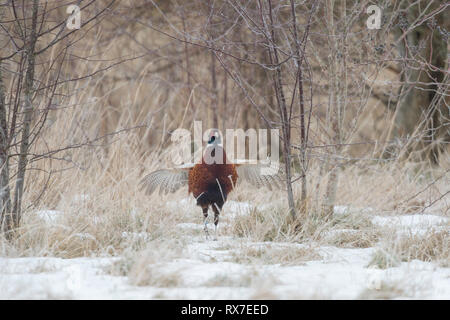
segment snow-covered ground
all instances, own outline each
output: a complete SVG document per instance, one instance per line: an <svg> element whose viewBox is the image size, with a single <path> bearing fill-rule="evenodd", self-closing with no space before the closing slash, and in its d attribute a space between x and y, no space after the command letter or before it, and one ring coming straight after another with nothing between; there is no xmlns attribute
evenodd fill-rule
<svg viewBox="0 0 450 320"><path fill-rule="evenodd" d="M175 274L176 281L168 285L135 285L127 276L115 275L110 270L124 257L91 257L72 259L65 259L46 257L0 258L0 299L259 299L363 299L367 298L426 299L450 299L450 268L443 268L434 263L415 260L401 263L394 267L383 269L369 266L377 247L363 248L344 248L322 245L314 248L317 257L293 264L285 263L255 263L239 261L239 249L252 247L286 251L304 248L302 243L250 242L244 239L220 236L218 241L206 240L199 234L203 226L191 223L184 223L177 226L181 229L197 231L197 235L190 235L181 255L157 263L157 277L170 277ZM447 221L446 217L429 215L378 216L373 213L372 221L375 225L395 227L399 229L421 232L435 226L442 226ZM231 216L245 213L252 208L249 204L230 201L227 209ZM39 212L41 216L52 223L58 215L58 211ZM124 232L122 237L141 237L146 241L146 234L132 234ZM344 214L347 210L343 207L336 207L336 214Z"/></svg>

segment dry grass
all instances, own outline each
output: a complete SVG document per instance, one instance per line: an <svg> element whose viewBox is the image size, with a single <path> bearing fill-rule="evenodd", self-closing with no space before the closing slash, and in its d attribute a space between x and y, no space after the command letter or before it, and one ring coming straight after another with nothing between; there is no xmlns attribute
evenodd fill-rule
<svg viewBox="0 0 450 320"><path fill-rule="evenodd" d="M375 246L383 235L383 230L372 223L370 213L358 210L354 212L348 212L337 214L333 217L329 223L328 228L321 236L320 241L322 244L331 245L344 248L366 248Z"/></svg>
<svg viewBox="0 0 450 320"><path fill-rule="evenodd" d="M145 247L147 241L164 237L177 237L176 223L186 222L187 212L173 212L169 206L160 201L156 201L158 194L150 199L140 192L136 183L140 178L138 171L127 166L130 170L129 174L118 181L111 176L109 172L98 165L93 165L86 170L74 169L79 177L75 180L66 180L64 176L56 177L53 185L48 187L46 195L41 201L39 207L32 207L25 212L22 221L22 227L18 229L12 242L2 241L0 247L1 254L5 256L54 256L68 258L102 254L115 255L119 254L126 248L133 248L139 250ZM49 210L55 210L60 213L53 219L48 221L38 215L39 210ZM55 197L54 192L60 195Z"/></svg>
<svg viewBox="0 0 450 320"><path fill-rule="evenodd" d="M52 157L30 163L24 196L24 214L21 227L11 243L0 237L0 256L54 256L66 258L95 255L120 255L130 247L137 252L145 248L148 241L159 239L175 239L187 234L176 228L177 223L202 221L199 208L185 207L176 211L167 203L186 196L185 188L175 195L160 198L157 194L149 198L140 193L137 184L144 173L158 168L171 166L171 153L175 147L170 142L170 132L178 127L191 128L193 120L204 120L204 129L211 126L210 96L207 89L210 83L210 71L202 53L194 52L189 63L196 65L195 80L194 104L188 104L190 92L185 90L185 70L174 64L160 72L150 72L169 63L165 59L149 57L129 61L106 70L97 77L90 77L59 88L57 104L60 110L51 110L40 137L33 146L32 153L39 154L67 146L84 145L79 148L68 148ZM323 154L314 154L307 173L308 193L307 215L298 217L299 228L290 223L284 191L270 192L249 187L238 189L228 199L251 202L254 206L249 215L240 215L230 221L230 226L222 229L226 235L241 237L254 241L299 242L322 241L325 233L337 229L351 229L359 232L339 232L329 243L340 246L363 247L370 246L378 240L378 231L370 232L369 216L357 213L335 217L330 221L325 221L319 216L325 186L328 178L323 166ZM378 213L387 212L399 214L406 212L418 212L448 190L448 184L444 178L430 188L426 186L450 168L450 155L443 153L438 167L432 167L425 163L403 161L381 164L366 160L347 161L341 170L336 203L362 208L371 207ZM110 64L109 58L132 56L143 48L125 33L117 33L118 25L125 25L149 48L180 49L177 44L136 22L124 21L118 15L88 34L73 47L82 56L101 56L101 59L68 64L63 71L75 78L103 68ZM236 114L227 113L222 123L226 128L243 127L243 123L260 125L260 120L254 110L247 114L251 119L242 119L242 95L240 89L229 80L228 100ZM62 212L61 217L49 224L36 216L36 211L50 209ZM436 214L449 213L450 202L444 198L427 209ZM377 110L379 121L375 124L382 132L389 121L380 117L383 113L371 98L365 110ZM380 138L379 131L356 130L365 136L352 138L363 141ZM296 200L300 194L300 181L293 183ZM146 17L159 14L150 11L138 12ZM354 151L357 145L342 153L344 157ZM117 129L121 133L98 138ZM16 170L16 163L11 163L12 173ZM379 156L374 149L371 156ZM221 106L223 112L229 106Z"/></svg>
<svg viewBox="0 0 450 320"><path fill-rule="evenodd" d="M433 262L442 267L449 267L450 255L450 233L448 228L437 230L433 228L417 234L397 234L393 231L390 236L383 238L383 242L381 248L375 253L369 266L376 266L383 269L386 268L398 266L400 262L406 262L414 260L419 260L427 262Z"/></svg>
<svg viewBox="0 0 450 320"><path fill-rule="evenodd" d="M349 166L342 171L342 178L339 182L338 195L338 204L350 204L354 207L365 208L371 208L378 214L385 212L395 212L396 214L421 212L426 206L428 211L434 214L448 215L450 211L450 197L444 197L439 201L428 207L433 200L448 192L448 177L445 183L450 167L450 154L444 154L439 165L433 167L426 163L403 162L395 162L377 165L371 165L367 163L357 163L353 166Z"/></svg>
<svg viewBox="0 0 450 320"><path fill-rule="evenodd" d="M192 112L188 100L190 94L177 79L185 79L185 70L178 67L154 74L148 72L165 64L148 57L132 61L104 71L101 76L89 78L62 89L58 104L61 110L52 110L42 132L42 136L33 147L32 153L46 153L50 149L78 144L86 146L61 152L55 156L31 163L27 176L22 223L11 242L0 236L0 255L9 257L30 256L52 256L66 258L93 256L117 256L122 257L109 272L130 277L131 282L138 285L171 286L179 284L177 276L159 269L158 263L171 261L179 256L184 239L202 235L202 231L188 232L176 227L180 223L201 223L201 212L196 206L176 205L178 199L186 197L186 188L174 195L146 197L138 188L138 181L147 171L171 166L170 155L175 146L171 145L169 132L179 127L190 128L194 119L204 121L204 129L211 126L209 95L202 86L209 85L209 65L204 63L204 56L200 54L191 57L191 63L196 66L195 78L199 87L195 93L196 112ZM222 236L238 237L250 242L287 242L294 245L283 247L276 245L231 247L234 262L250 264L300 264L306 261L320 258L313 245L330 245L347 248L368 248L380 242L391 243L375 254L372 265L385 268L409 260L439 261L442 266L449 266L448 231L429 232L424 236L412 236L389 242L387 232L371 224L371 214L361 210L337 215L326 221L319 214L328 177L322 168L324 155L316 154L307 172L308 192L307 215L301 215L294 224L289 217L285 192L261 190L247 186L239 188L229 196L229 200L250 202L253 207L248 214L239 214L221 228ZM341 169L336 203L357 208L371 207L376 214L397 214L420 212L426 208L434 214L449 213L450 203L446 198L427 207L448 190L448 181L441 179L430 188L426 187L450 168L449 155L443 154L439 166L406 161L381 164L366 160L346 162ZM101 43L102 59L69 66L65 71L75 77L91 73L108 65L106 59L138 52L141 48L124 34L111 34L118 28L103 24L97 32L90 33L75 47L86 56L96 56L94 44ZM168 40L136 23L134 33L148 48L170 48ZM241 91L229 81L229 101L240 108L242 99ZM54 221L47 221L37 215L38 210L50 210L62 212ZM356 130L365 136L354 137L355 141L380 138L377 132ZM138 126L138 128L98 139L93 143L86 142L110 132ZM232 122L223 118L225 126L242 127L243 119ZM221 279L231 285L248 282L244 279ZM251 112L247 123L259 124L260 120ZM300 181L293 185L296 199L300 196ZM375 124L384 131L384 120ZM237 119L242 110L235 109ZM11 171L15 170L15 164L11 162ZM118 75L127 77L116 80ZM365 110L372 110L372 103Z"/></svg>
<svg viewBox="0 0 450 320"><path fill-rule="evenodd" d="M170 144L170 132L179 127L192 129L193 120L203 120L203 130L212 126L209 51L190 51L191 77L193 92L189 92L185 80L187 75L184 58L178 55L185 47L138 23L111 17L113 23L100 24L73 46L74 53L93 58L65 66L63 72L75 78L104 69L119 57L130 57L143 52L142 48L162 48L146 56L105 70L98 76L74 82L58 89L57 109L51 111L40 136L30 153L41 154L53 149L82 144L80 148L70 148L40 161L30 162L23 202L24 212L21 225L10 242L0 234L0 257L47 256L66 258L101 256L120 257L106 272L113 275L127 277L132 285L166 288L184 285L176 267L166 269L176 259L184 257L188 241L203 239L202 229L186 230L176 226L180 223L201 223L202 216L199 207L176 203L187 196L186 188L173 195L147 197L138 189L138 182L145 173L159 168L172 167L171 152L178 146ZM222 220L221 236L241 240L240 245L226 244L215 249L231 252L228 261L244 264L246 268L266 264L301 265L308 261L322 259L317 249L323 245L345 248L361 248L378 247L369 265L385 269L416 259L450 268L449 230L431 230L423 234L397 236L393 230L384 230L371 222L372 215L432 212L437 215L448 215L450 211L450 197L433 202L448 191L448 179L440 179L450 167L450 154L445 150L437 166L408 160L388 162L372 161L380 156L378 147L367 144L359 148L357 144L343 150L336 204L373 210L355 209L327 220L321 216L321 207L328 178L324 164L327 148L313 149L307 174L308 198L305 213L293 223L289 215L285 192L262 190L246 185L238 187L227 199L251 203L253 209L231 218ZM218 96L221 128L260 127L263 123L253 108L247 105L240 88L227 78L227 105L222 105L224 93L220 82ZM254 299L276 299L272 289L278 282L269 275L251 270L235 276L224 274L209 279L200 285L208 287L246 287L255 289ZM349 142L382 140L392 116L391 112L371 98ZM315 97L310 145L328 144L329 129L317 127L324 119L323 107L328 105L328 94L318 93ZM382 282L379 288L365 291L360 296L365 299L393 298L407 296L405 284ZM50 222L36 214L41 210L56 210L61 214ZM157 19L158 15L150 10L139 12L141 19ZM295 198L300 199L300 180L293 184ZM50 267L41 265L31 272L51 271ZM298 144L300 135L293 129L293 143ZM223 79L222 70L217 63L219 82ZM128 33L134 35L141 44L129 38ZM16 172L16 164L11 162L11 171ZM35 108L45 108L39 104L37 95ZM162 291L154 298L166 298ZM200 21L189 21L200 28ZM98 138L115 131L121 133ZM358 110L349 110L349 118ZM351 159L351 155L368 159ZM379 80L389 77L382 73Z"/></svg>
<svg viewBox="0 0 450 320"><path fill-rule="evenodd" d="M347 248L366 248L373 247L379 241L381 233L377 230L369 229L361 231L356 231L352 230L332 233L332 235L326 238L324 242L330 245L338 247Z"/></svg>
<svg viewBox="0 0 450 320"><path fill-rule="evenodd" d="M383 249L379 249L373 254L372 258L367 267L376 267L380 269L385 269L393 267L397 267L400 263L400 261L396 255Z"/></svg>
<svg viewBox="0 0 450 320"><path fill-rule="evenodd" d="M401 257L402 261L410 261L415 259L428 262L435 261L443 267L450 267L450 230L431 230L422 235L413 235L402 238L396 243L394 247Z"/></svg>
<svg viewBox="0 0 450 320"><path fill-rule="evenodd" d="M277 241L284 240L293 236L294 236L294 230L291 224L289 224L289 217L286 206L267 210L262 210L255 207L250 210L249 214L245 215L240 215L235 218L232 223L232 233L238 236L250 239L254 241Z"/></svg>
<svg viewBox="0 0 450 320"><path fill-rule="evenodd" d="M109 154L94 154L80 150L72 156L90 163L86 168L75 168L64 173L54 174L38 205L30 206L34 201L36 194L32 189L25 197L25 210L21 227L12 243L0 237L0 255L5 256L53 256L67 258L97 255L121 256L128 250L140 253L152 240L178 239L193 235L177 227L178 223L201 223L201 211L194 205L177 205L178 199L187 197L184 188L178 194L161 197L157 193L148 199L136 185L143 173L155 168L164 166L162 160L166 155L149 157L142 163L142 158L134 151L139 136L129 132L121 141L111 146ZM356 210L336 215L330 220L326 221L312 211L306 216L300 216L298 220L300 227L295 228L290 221L283 192L269 194L243 185L230 195L229 200L249 201L253 207L249 212L226 218L228 212L224 212L222 221L221 236L233 236L256 242L287 242L307 244L312 242L343 247L372 247L386 237L386 230L382 230L371 223L371 217L384 211L393 214L401 214L410 210L408 206L397 206L396 211L392 211L395 202L405 199L425 188L430 180L425 178L418 178L405 167L402 172L394 163L391 167L371 167L365 172L355 168L347 168L342 173L343 179L339 186L338 204L351 203L348 196L355 195L355 207L374 207L373 211ZM444 244L449 234L439 233L433 238L431 233L425 240L413 237L401 245L402 259L445 259L448 249ZM282 253L270 248L276 258L270 258L268 253L249 252L246 259L249 263L259 255L271 263L281 263L293 261L302 256L303 252ZM46 221L37 215L38 210L55 210L61 213L54 221ZM47 176L40 171L30 171L29 180L41 187ZM434 196L446 188L442 180L430 191L423 192L420 196ZM432 214L446 213L446 198L440 202L441 207ZM435 243L441 244L442 249L431 249ZM295 183L294 192L299 195L299 184ZM313 169L310 178L319 173ZM430 248L418 246L428 243ZM366 204L362 201L363 195L367 200ZM202 235L200 230L194 235ZM353 179L358 183L349 183ZM385 201L388 194L391 199Z"/></svg>
<svg viewBox="0 0 450 320"><path fill-rule="evenodd" d="M232 234L253 241L259 242L263 241L292 242L306 243L313 242L341 247L354 247L365 248L373 246L378 242L383 235L383 230L372 223L370 213L359 210L337 214L330 219L325 219L319 215L312 213L307 216L300 216L297 220L296 224L292 223L291 219L287 212L287 207L279 205L274 207L265 208L261 209L257 206L251 210L249 214L237 216L232 223L231 230Z"/></svg>
<svg viewBox="0 0 450 320"><path fill-rule="evenodd" d="M320 259L320 255L317 252L314 247L308 246L301 247L297 245L269 244L263 244L259 245L255 244L256 245L243 245L239 248L236 248L232 253L232 261L241 264L260 264L258 265L267 264L296 265L300 265L308 261Z"/></svg>
<svg viewBox="0 0 450 320"><path fill-rule="evenodd" d="M211 287L246 287L261 288L267 285L273 285L278 284L276 280L273 276L265 274L261 274L258 270L249 270L249 271L242 273L234 275L228 274L217 275L209 279L200 285L202 286Z"/></svg>
<svg viewBox="0 0 450 320"><path fill-rule="evenodd" d="M149 198L140 192L136 184L141 175L137 159L130 150L123 147L116 149L117 155L105 156L103 167L95 163L85 170L73 169L77 174L77 179L67 180L67 175L55 175L52 181L38 206L32 207L25 211L21 226L12 242L0 239L0 253L4 256L52 256L68 258L95 255L120 255L127 249L131 248L136 251L142 250L149 241L160 239L174 239L191 235L177 228L177 223L201 223L201 211L194 205L177 205L177 199L186 197L184 189L175 195L161 197L157 194ZM373 246L384 237L385 232L371 223L372 212L357 210L342 214L336 214L332 219L327 221L312 212L306 216L300 216L298 220L300 227L295 228L291 222L282 193L273 195L274 203L269 205L264 194L259 191L240 187L230 195L230 200L244 200L248 198L253 207L249 213L239 214L234 217L226 218L228 212L224 212L222 222L228 221L229 225L222 224L221 236L235 236L257 242L267 241L308 243L313 242L344 247L368 247ZM344 203L345 194L371 193L376 196L371 180L367 177L363 179L367 184L360 183L351 187L345 183L341 186L338 203ZM61 213L54 221L46 221L37 215L38 210L55 210ZM396 199L407 199L412 190L397 189ZM424 181L416 184L414 193L420 191L428 181ZM146 167L156 168L160 160L154 158ZM387 181L390 174L378 173L372 178L377 179L384 175ZM386 201L383 211L388 211L393 205ZM354 174L350 168L341 174L345 176ZM39 183L39 173L29 178ZM25 199L29 203L33 200L31 192ZM122 152L126 152L130 155L125 162ZM405 175L404 180L410 180L409 176ZM378 210L374 208L373 213L379 214ZM384 202L380 201L377 206L381 206ZM400 179L395 183L402 184ZM298 192L298 184L294 189ZM201 235L201 230L195 233ZM432 213L439 214L440 210Z"/></svg>
<svg viewBox="0 0 450 320"><path fill-rule="evenodd" d="M125 259L126 266L121 268L126 272L128 268L129 270L127 274L131 284L139 286L170 287L175 287L180 285L181 281L179 274L176 270L165 270L166 266L163 268L166 263L172 261L177 258L181 257L183 253L184 243L180 241L152 241L144 251L136 255L132 264L128 264L129 259Z"/></svg>

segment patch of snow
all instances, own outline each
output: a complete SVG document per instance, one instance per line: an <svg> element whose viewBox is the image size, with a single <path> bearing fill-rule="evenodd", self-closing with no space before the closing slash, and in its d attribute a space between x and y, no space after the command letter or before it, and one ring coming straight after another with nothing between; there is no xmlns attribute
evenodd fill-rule
<svg viewBox="0 0 450 320"><path fill-rule="evenodd" d="M319 252L325 258L292 266L242 264L226 261L227 255L237 249L242 241L226 237L217 241L207 241L193 242L187 247L186 258L178 258L171 261L155 265L162 273L175 274L180 278L177 287L166 288L145 286L138 287L131 285L126 277L113 276L106 274L106 268L120 258L82 258L74 259L42 258L0 258L0 287L4 288L0 293L1 299L146 299L157 298L180 299L247 299L266 295L270 298L290 299L297 298L356 299L368 292L383 292L384 287L393 287L394 298L450 299L450 269L437 267L431 263L416 261L404 263L397 267L382 270L366 267L375 249L348 249L332 247L320 247ZM256 245L278 245L270 242ZM292 244L284 244L287 250Z"/></svg>
<svg viewBox="0 0 450 320"><path fill-rule="evenodd" d="M101 297L103 288L107 287L107 282L98 280L102 277L97 277L101 272L102 268L111 264L114 258L89 258L69 259L34 257L32 258L0 258L0 287L2 287L0 294L0 298L5 299L77 299ZM95 285L101 285L99 288Z"/></svg>
<svg viewBox="0 0 450 320"><path fill-rule="evenodd" d="M46 222L49 223L55 223L63 214L63 212L62 211L52 210L39 210L41 211L37 211L36 214L38 216Z"/></svg>
<svg viewBox="0 0 450 320"><path fill-rule="evenodd" d="M374 209L369 207L363 208L355 208L348 206L340 205L336 205L332 208L334 208L334 214L338 215L342 215L352 213L362 212L363 213L370 213L374 212Z"/></svg>
<svg viewBox="0 0 450 320"><path fill-rule="evenodd" d="M88 194L77 194L73 196L72 199L73 202L78 203L88 201L90 199L90 195Z"/></svg>
<svg viewBox="0 0 450 320"><path fill-rule="evenodd" d="M176 212L181 210L184 211L191 211L189 210L195 208L196 205L194 197L190 196L190 197L183 198L175 201L176 200L167 201L166 206L169 210Z"/></svg>
<svg viewBox="0 0 450 320"><path fill-rule="evenodd" d="M189 223L180 223L176 226L182 229L191 231L195 230L195 231L199 230L203 230L204 227L203 224Z"/></svg>
<svg viewBox="0 0 450 320"><path fill-rule="evenodd" d="M130 239L135 241L137 240L141 240L148 241L146 240L150 239L149 234L146 232L122 232L122 238L129 240L131 240Z"/></svg>
<svg viewBox="0 0 450 320"><path fill-rule="evenodd" d="M76 233L72 235L68 238L72 237L76 237L84 241L84 240L88 240L88 239L96 241L96 240L95 236L94 236L89 233Z"/></svg>
<svg viewBox="0 0 450 320"><path fill-rule="evenodd" d="M245 239L219 235L218 241L205 240L204 234L186 237L187 243L180 256L168 262L163 261L152 266L160 273L169 276L175 274L177 279L175 287L132 286L127 277L110 275L107 271L119 258L88 258L66 259L43 257L17 258L0 258L0 299L208 299L252 299L256 297L286 299L306 298L333 299L353 299L379 297L423 299L450 299L450 268L441 268L432 262L414 261L401 263L395 267L383 269L368 266L377 248L339 248L332 246L320 246L315 243L299 243L251 242ZM235 258L241 249L250 246L264 247L287 251L296 248L313 248L321 258L294 265L251 263L237 263ZM373 223L382 227L393 227L399 230L426 230L431 227L437 228L449 221L446 217L431 215L404 215L400 216L372 216ZM253 206L247 202L229 201L224 207L224 218L251 213ZM170 204L175 208L184 210L190 206L195 207L195 199L185 198ZM149 240L148 234L144 232L122 232L122 238ZM60 216L62 212L45 210L37 213L52 222ZM203 230L203 224L181 223L176 226L186 230ZM356 210L346 206L335 206L336 214L344 214ZM92 235L85 233L72 235L84 239L95 239ZM355 232L351 229L343 229L335 232Z"/></svg>
<svg viewBox="0 0 450 320"><path fill-rule="evenodd" d="M247 202L242 202L230 200L224 204L223 208L223 212L225 212L224 216L228 217L233 218L240 215L248 215L254 207L254 206Z"/></svg>
<svg viewBox="0 0 450 320"><path fill-rule="evenodd" d="M427 214L422 215L417 214L413 215L387 216L375 216L372 220L373 223L382 226L393 226L405 228L419 228L435 226L437 225L446 223L449 219L445 217Z"/></svg>
<svg viewBox="0 0 450 320"><path fill-rule="evenodd" d="M383 227L394 227L400 234L404 234L409 235L409 234L416 235L426 234L432 230L438 231L443 230L448 230L448 227L442 225L447 223L449 220L447 217L425 214L422 215L416 214L414 215L388 216L376 216L372 218L372 222L377 225Z"/></svg>
<svg viewBox="0 0 450 320"><path fill-rule="evenodd" d="M335 206L334 207L334 214L338 214L340 215L345 214L349 212L349 207L347 206L337 205Z"/></svg>

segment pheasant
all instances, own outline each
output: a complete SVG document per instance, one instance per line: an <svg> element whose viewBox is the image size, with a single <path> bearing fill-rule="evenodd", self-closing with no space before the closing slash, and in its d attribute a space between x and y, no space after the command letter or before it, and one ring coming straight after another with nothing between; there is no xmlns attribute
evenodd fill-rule
<svg viewBox="0 0 450 320"><path fill-rule="evenodd" d="M208 143L202 158L201 163L195 164L190 164L171 169L165 169L157 170L147 175L142 179L141 184L147 195L151 195L160 186L160 193L173 193L186 184L188 185L188 194L192 193L196 200L197 205L202 208L204 220L204 230L207 240L209 237L207 222L209 206L213 210L214 214L215 235L213 240L217 240L217 230L220 213L229 193L235 188L237 182L242 179L257 187L266 186L270 191L273 187L280 188L282 185L282 174L277 172L270 175L263 175L261 171L264 166L260 164L240 163L230 163L227 158L221 142L220 136L217 130L210 133ZM215 156L218 151L218 157ZM215 160L219 157L219 161Z"/></svg>

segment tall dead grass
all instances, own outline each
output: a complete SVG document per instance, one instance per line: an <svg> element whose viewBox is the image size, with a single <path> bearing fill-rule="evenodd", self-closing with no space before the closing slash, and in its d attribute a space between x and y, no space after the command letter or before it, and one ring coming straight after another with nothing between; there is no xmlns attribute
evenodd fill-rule
<svg viewBox="0 0 450 320"><path fill-rule="evenodd" d="M23 222L12 242L0 239L0 251L2 256L57 256L66 258L95 255L120 255L126 248L143 249L148 241L159 239L172 239L184 236L177 224L188 222L201 224L201 213L198 208L178 204L179 200L187 197L185 188L171 195L161 197L157 193L148 198L139 190L138 183L143 173L158 167L168 166L164 155L142 156L136 149L140 138L138 133L130 131L117 138L116 142L110 145L108 153L104 153L101 148L87 147L72 151L72 163L85 163L70 169L50 174L41 170L30 170L28 178L30 183L24 199L25 207ZM384 233L369 221L373 214L396 214L419 213L445 189L445 178L437 182L431 190L421 191L429 185L430 179L409 170L407 166L401 167L397 164L360 168L351 167L343 169L341 181L338 188L337 205L350 205L349 212L337 214L327 222L312 210L305 216L299 216L297 225L291 223L283 192L279 191L271 197L273 202L267 202L266 191L254 189L247 185L241 185L229 196L229 200L248 201L254 207L248 212L244 212L228 219L226 210L222 215L221 236L241 237L253 241L299 242L303 243L314 242L345 247L369 247L377 243ZM449 208L449 201L445 199L427 208L425 212L445 215ZM32 165L37 169L38 165L49 166L55 171L65 167L65 163L56 163L53 159ZM49 219L42 214L42 210L55 210L55 214ZM318 180L323 179L313 170L310 179L315 175ZM437 176L441 168L428 174ZM414 200L407 200L416 193L420 193ZM295 184L295 194L299 195L299 186ZM45 190L37 203L35 200ZM406 255L413 260L415 255ZM320 193L315 195L320 201Z"/></svg>
<svg viewBox="0 0 450 320"><path fill-rule="evenodd" d="M208 126L212 120L202 111L209 110L207 86L210 71L199 53L191 58L191 63L198 64L198 87L192 92L186 92L184 69L175 67L163 72L152 72L161 66L165 60L154 56L133 60L102 72L98 76L67 84L57 102L59 109L51 111L41 136L33 147L32 153L40 154L62 147L61 152L31 162L26 178L23 221L12 242L0 237L0 256L29 256L33 255L71 257L98 255L119 255L129 248L141 251L149 241L161 239L175 239L183 236L176 224L187 222L201 223L201 214L198 208L173 205L186 196L185 188L174 195L145 197L138 187L138 182L144 173L157 168L170 166L169 155L174 146L170 144L170 131L179 127L191 128L193 119L203 119ZM347 215L337 215L329 221L323 220L318 213L328 177L324 172L320 155L315 155L307 175L309 190L307 209L308 215L298 217L298 224L290 224L284 191L271 192L242 185L230 195L229 200L248 201L254 206L250 213L236 216L227 227L222 228L222 236L242 237L253 241L306 242L315 241L342 246L363 247L377 243L380 235L368 221L367 206L378 214L400 214L425 211L448 216L450 205L448 196L434 203L448 189L448 179L434 180L445 174L450 167L449 155L443 153L439 167L402 161L377 163L371 160L349 160L342 166L336 205L351 205L353 212ZM116 27L113 23L101 26L75 46L75 51L82 52L84 56L97 56L100 42L104 59L68 65L63 72L76 77L101 70L116 57L130 57L142 47L124 34L112 34ZM150 47L177 47L149 29L140 29L133 33ZM243 99L236 87L230 85L229 98L236 112L233 119L223 119L225 123L239 126L238 112ZM51 221L42 217L41 210L54 210L58 212ZM296 181L293 192L299 199L300 183ZM349 229L357 232L338 232L330 237L330 231ZM195 97L196 111L188 101L190 96Z"/></svg>
<svg viewBox="0 0 450 320"><path fill-rule="evenodd" d="M420 233L398 234L394 232L389 236L385 237L380 247L373 256L369 266L375 266L382 269L398 266L402 262L406 262L414 260L418 260L426 262L433 262L442 267L450 267L450 234L447 223L445 228L440 230L433 228L424 232Z"/></svg>

